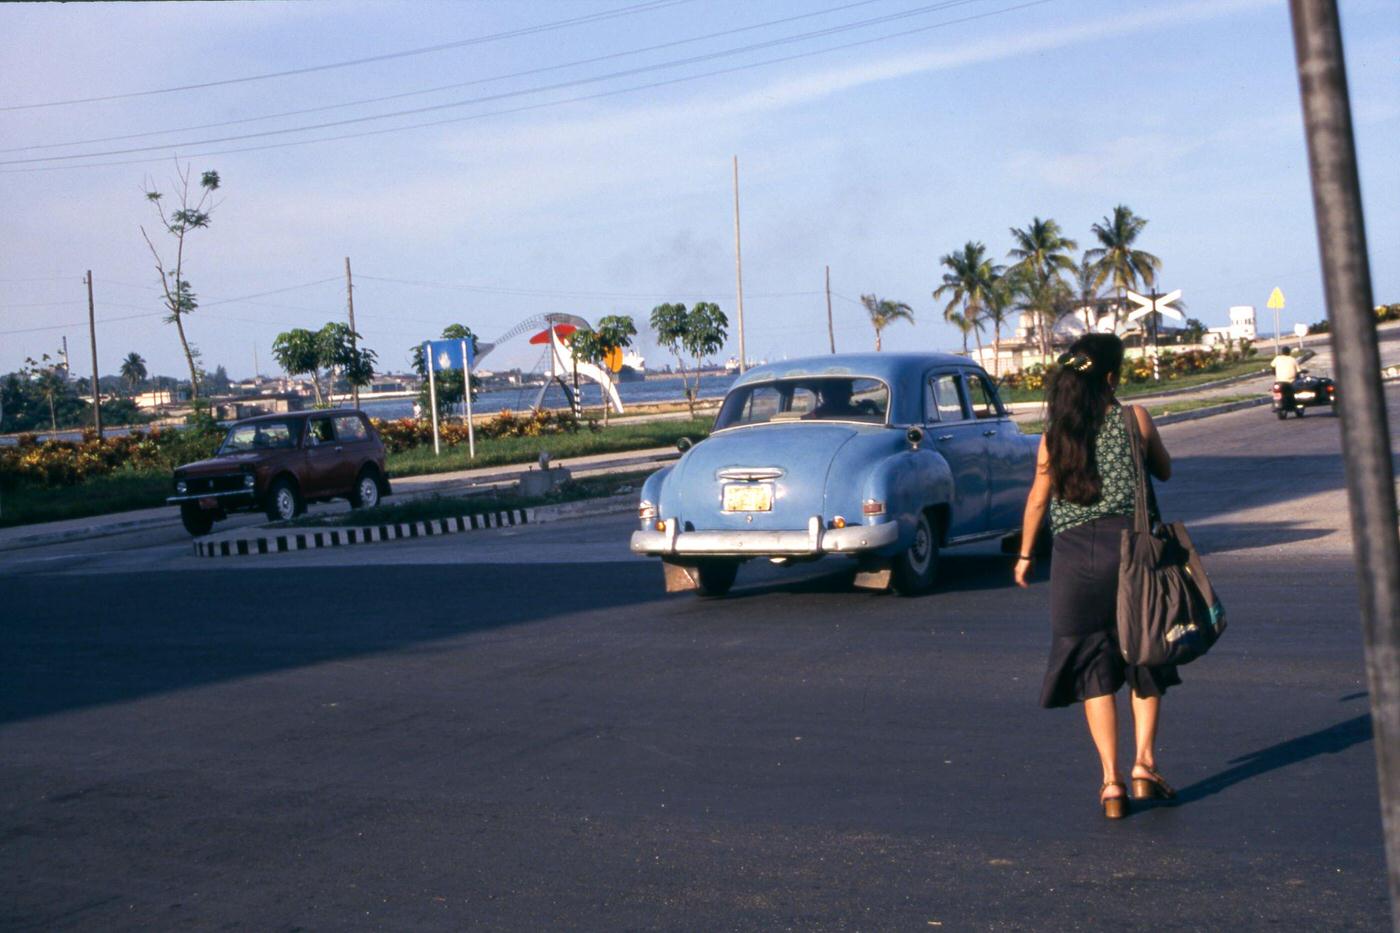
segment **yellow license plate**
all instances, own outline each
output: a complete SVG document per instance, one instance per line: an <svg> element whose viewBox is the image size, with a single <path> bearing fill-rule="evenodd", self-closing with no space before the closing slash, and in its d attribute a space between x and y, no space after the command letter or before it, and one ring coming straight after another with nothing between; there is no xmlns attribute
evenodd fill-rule
<svg viewBox="0 0 1400 933"><path fill-rule="evenodd" d="M723 512L756 512L772 510L773 488L771 484L728 484L723 487Z"/></svg>

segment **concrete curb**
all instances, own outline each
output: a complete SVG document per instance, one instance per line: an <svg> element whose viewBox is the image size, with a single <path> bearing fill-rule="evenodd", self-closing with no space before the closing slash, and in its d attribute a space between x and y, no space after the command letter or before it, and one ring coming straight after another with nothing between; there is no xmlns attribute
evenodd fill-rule
<svg viewBox="0 0 1400 933"><path fill-rule="evenodd" d="M1272 399L1268 395L1260 397L1248 399L1186 411L1167 414L1153 418L1154 422L1160 426L1180 422L1184 422L1259 406L1271 403ZM1151 406L1145 406L1150 411Z"/></svg>
<svg viewBox="0 0 1400 933"><path fill-rule="evenodd" d="M635 507L636 497L633 493L617 496L525 509L512 509L422 521L371 526L307 526L264 530L256 534L196 539L193 543L195 555L204 558L271 554L448 535L481 530L508 528L628 511Z"/></svg>

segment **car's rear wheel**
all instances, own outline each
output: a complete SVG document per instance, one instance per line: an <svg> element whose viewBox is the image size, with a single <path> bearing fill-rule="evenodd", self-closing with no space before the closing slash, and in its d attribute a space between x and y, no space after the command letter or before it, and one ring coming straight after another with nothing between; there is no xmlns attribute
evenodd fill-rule
<svg viewBox="0 0 1400 933"><path fill-rule="evenodd" d="M939 528L935 519L927 512L921 512L915 530L915 539L909 548L894 558L891 581L894 591L903 596L912 596L925 592L932 587L936 578L939 553Z"/></svg>
<svg viewBox="0 0 1400 933"><path fill-rule="evenodd" d="M694 571L697 584L697 594L706 597L718 597L727 594L732 587L736 579L739 562L728 560L709 560L699 563Z"/></svg>
<svg viewBox="0 0 1400 933"><path fill-rule="evenodd" d="M214 524L214 516L212 512L202 509L195 503L183 503L180 508L181 520L184 527L192 536L198 537L208 534Z"/></svg>
<svg viewBox="0 0 1400 933"><path fill-rule="evenodd" d="M284 477L277 480L270 487L266 502L266 515L273 521L285 521L294 518L304 510L304 504L295 484L291 480Z"/></svg>
<svg viewBox="0 0 1400 933"><path fill-rule="evenodd" d="M365 467L360 473L358 478L349 498L351 506L356 509L373 508L379 504L380 498L380 491L378 471L372 467Z"/></svg>

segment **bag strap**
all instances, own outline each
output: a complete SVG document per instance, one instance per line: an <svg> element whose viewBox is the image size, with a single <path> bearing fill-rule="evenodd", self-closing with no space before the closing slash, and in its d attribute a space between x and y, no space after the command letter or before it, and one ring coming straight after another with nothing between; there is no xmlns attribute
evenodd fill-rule
<svg viewBox="0 0 1400 933"><path fill-rule="evenodd" d="M1135 499L1134 527L1137 532L1146 534L1150 532L1151 524L1148 499L1148 484L1141 444L1141 437L1136 419L1127 406L1120 406L1121 416L1123 420L1131 453L1137 476Z"/></svg>

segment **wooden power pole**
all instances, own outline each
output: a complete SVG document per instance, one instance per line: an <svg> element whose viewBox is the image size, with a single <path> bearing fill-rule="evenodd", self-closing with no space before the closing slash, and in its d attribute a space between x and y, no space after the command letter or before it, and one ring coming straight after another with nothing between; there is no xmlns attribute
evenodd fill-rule
<svg viewBox="0 0 1400 933"><path fill-rule="evenodd" d="M738 171L737 154L733 159L734 207L735 231L737 308L739 347L739 373L744 373L747 368L747 360L745 338L741 251L740 242L739 178Z"/></svg>
<svg viewBox="0 0 1400 933"><path fill-rule="evenodd" d="M1386 401L1382 383L1368 254L1337 0L1289 0L1325 293L1341 413L1341 438L1346 477L1378 770L1381 814L1386 843L1393 923L1400 928L1400 541L1395 524L1396 500Z"/></svg>
<svg viewBox="0 0 1400 933"><path fill-rule="evenodd" d="M349 321L352 356L357 356L357 338L355 324L353 297L353 288L350 259L347 255L345 259L345 267L347 291L348 317ZM358 386L352 382L351 387L354 407L358 410L360 406Z"/></svg>
<svg viewBox="0 0 1400 933"><path fill-rule="evenodd" d="M832 355L836 352L834 337L834 328L832 310L830 283L830 275L829 264L825 268L825 290L830 348Z"/></svg>
<svg viewBox="0 0 1400 933"><path fill-rule="evenodd" d="M92 361L92 386L94 425L99 441L103 438L103 428L100 407L100 392L97 351L97 344L95 334L95 308L93 290L92 273L88 269L85 279L88 297L90 342Z"/></svg>

